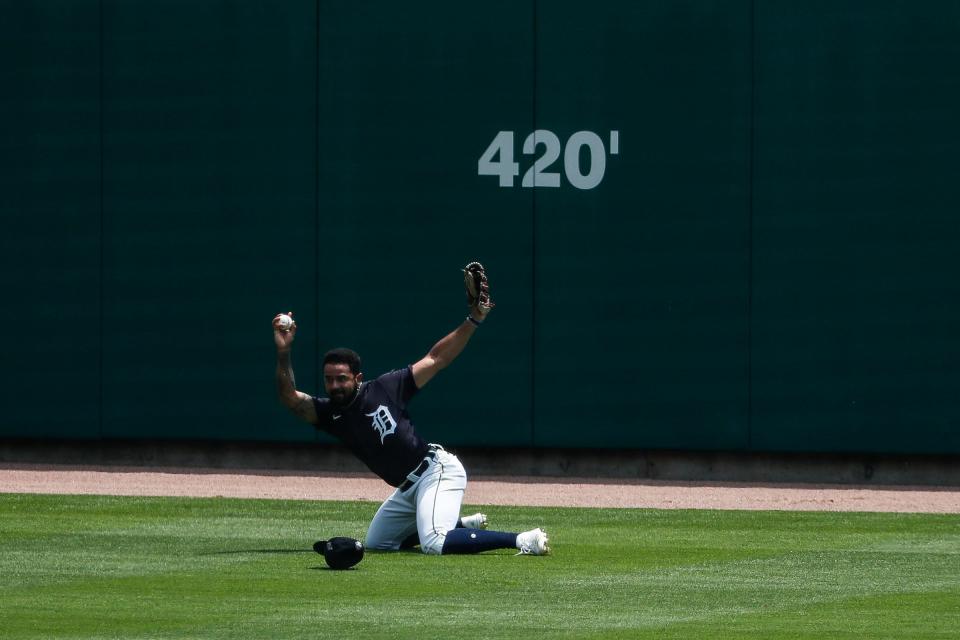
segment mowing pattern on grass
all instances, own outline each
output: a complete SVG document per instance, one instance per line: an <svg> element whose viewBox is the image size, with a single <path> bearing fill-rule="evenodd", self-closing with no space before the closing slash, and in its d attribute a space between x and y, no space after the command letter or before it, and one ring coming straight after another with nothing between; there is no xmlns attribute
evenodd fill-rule
<svg viewBox="0 0 960 640"><path fill-rule="evenodd" d="M534 522L550 531L553 557L517 557L506 550L474 556L428 557L417 553L369 554L354 571L332 572L310 548L314 540L338 534L362 538L376 503L78 496L0 495L0 637L7 638L485 638L677 638L957 638L960 627L960 515L485 507L495 529L515 530Z"/></svg>

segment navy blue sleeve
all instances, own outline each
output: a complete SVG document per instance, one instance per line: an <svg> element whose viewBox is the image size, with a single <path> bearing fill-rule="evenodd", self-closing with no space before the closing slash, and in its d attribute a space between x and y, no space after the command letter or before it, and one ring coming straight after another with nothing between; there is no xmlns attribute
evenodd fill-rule
<svg viewBox="0 0 960 640"><path fill-rule="evenodd" d="M417 393L418 389L415 383L411 367L408 366L402 369L392 371L382 375L376 379L376 383L380 385L388 395L400 404L405 406L413 397Z"/></svg>
<svg viewBox="0 0 960 640"><path fill-rule="evenodd" d="M322 398L312 397L318 420L315 424L316 427L321 429L326 430L331 426L333 421L331 420L332 410L330 402L328 398Z"/></svg>

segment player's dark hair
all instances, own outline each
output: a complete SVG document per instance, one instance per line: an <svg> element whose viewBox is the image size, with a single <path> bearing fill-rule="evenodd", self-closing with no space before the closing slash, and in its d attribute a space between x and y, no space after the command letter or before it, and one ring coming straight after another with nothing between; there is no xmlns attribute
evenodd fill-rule
<svg viewBox="0 0 960 640"><path fill-rule="evenodd" d="M324 356L322 363L323 368L329 363L338 364L347 364L352 374L356 375L360 373L361 369L361 360L359 355L354 351L348 348L336 348L327 352Z"/></svg>

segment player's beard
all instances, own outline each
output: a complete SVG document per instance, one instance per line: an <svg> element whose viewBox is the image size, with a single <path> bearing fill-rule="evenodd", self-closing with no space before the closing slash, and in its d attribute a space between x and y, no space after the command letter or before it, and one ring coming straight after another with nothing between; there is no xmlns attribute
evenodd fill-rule
<svg viewBox="0 0 960 640"><path fill-rule="evenodd" d="M337 389L332 391L328 394L331 402L334 406L342 408L352 403L358 392L359 385L355 383L353 388L349 389Z"/></svg>

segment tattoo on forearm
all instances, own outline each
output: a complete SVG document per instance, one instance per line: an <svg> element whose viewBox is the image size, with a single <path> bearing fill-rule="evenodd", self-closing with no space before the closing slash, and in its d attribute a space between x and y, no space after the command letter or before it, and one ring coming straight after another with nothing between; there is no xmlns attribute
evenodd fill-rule
<svg viewBox="0 0 960 640"><path fill-rule="evenodd" d="M277 371L277 380L278 392L282 395L295 392L296 388L296 384L294 375L291 364L289 353L278 354Z"/></svg>
<svg viewBox="0 0 960 640"><path fill-rule="evenodd" d="M278 394L282 403L296 416L312 424L316 421L316 414L313 405L313 398L309 395L297 391L295 379L289 353L278 353L276 372L276 381Z"/></svg>

